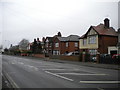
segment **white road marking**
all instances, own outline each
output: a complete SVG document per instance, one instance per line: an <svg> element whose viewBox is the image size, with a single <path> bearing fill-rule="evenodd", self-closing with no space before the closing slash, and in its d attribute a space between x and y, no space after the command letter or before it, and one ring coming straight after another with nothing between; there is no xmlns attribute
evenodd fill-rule
<svg viewBox="0 0 120 90"><path fill-rule="evenodd" d="M12 62L11 64L16 64Z"/></svg>
<svg viewBox="0 0 120 90"><path fill-rule="evenodd" d="M57 71L62 70L67 70L65 69L41 69L44 70L59 70Z"/></svg>
<svg viewBox="0 0 120 90"><path fill-rule="evenodd" d="M23 62L19 62L19 64L25 64Z"/></svg>
<svg viewBox="0 0 120 90"><path fill-rule="evenodd" d="M69 81L75 81L72 79L70 79L66 77L58 75L57 74L46 71L45 72L47 73L55 76Z"/></svg>
<svg viewBox="0 0 120 90"><path fill-rule="evenodd" d="M120 83L120 81L80 81L80 83L87 83L91 84L95 83L99 84L103 83L104 84L111 84L116 83Z"/></svg>
<svg viewBox="0 0 120 90"><path fill-rule="evenodd" d="M69 75L108 75L106 74L86 74L82 73L84 74L78 73L54 73L56 74Z"/></svg>
<svg viewBox="0 0 120 90"><path fill-rule="evenodd" d="M5 72L5 74L7 78L8 80L9 78L9 80L12 84L14 87L15 88L19 88L19 87L8 74L8 73Z"/></svg>
<svg viewBox="0 0 120 90"><path fill-rule="evenodd" d="M37 72L39 69L35 67L34 68Z"/></svg>

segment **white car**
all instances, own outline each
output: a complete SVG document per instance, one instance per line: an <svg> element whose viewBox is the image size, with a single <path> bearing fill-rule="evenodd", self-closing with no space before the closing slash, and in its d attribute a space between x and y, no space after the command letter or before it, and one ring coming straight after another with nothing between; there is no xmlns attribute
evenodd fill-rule
<svg viewBox="0 0 120 90"><path fill-rule="evenodd" d="M67 56L78 55L80 54L77 52L68 52L70 53L66 54Z"/></svg>

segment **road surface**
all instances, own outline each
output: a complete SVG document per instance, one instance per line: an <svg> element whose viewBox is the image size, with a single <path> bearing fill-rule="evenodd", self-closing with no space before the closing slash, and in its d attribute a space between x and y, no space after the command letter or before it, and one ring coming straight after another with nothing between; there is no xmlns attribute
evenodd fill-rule
<svg viewBox="0 0 120 90"><path fill-rule="evenodd" d="M118 84L120 84L120 81L118 81L118 70L107 69L91 67L76 65L75 64L61 63L47 61L40 59L34 59L19 57L4 55L2 57L2 67L3 71L14 85L17 88L95 88L99 90L103 90L106 88L118 88Z"/></svg>

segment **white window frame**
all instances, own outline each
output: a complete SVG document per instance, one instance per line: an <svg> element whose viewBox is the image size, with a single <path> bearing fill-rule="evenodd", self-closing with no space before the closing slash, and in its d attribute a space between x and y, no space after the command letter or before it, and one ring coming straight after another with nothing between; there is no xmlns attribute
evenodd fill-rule
<svg viewBox="0 0 120 90"><path fill-rule="evenodd" d="M75 47L78 47L78 43L76 42L74 43Z"/></svg>
<svg viewBox="0 0 120 90"><path fill-rule="evenodd" d="M96 36L90 36L89 39L88 43L89 41L89 44L95 44L96 42Z"/></svg>
<svg viewBox="0 0 120 90"><path fill-rule="evenodd" d="M66 43L66 47L68 47L69 43L67 41Z"/></svg>
<svg viewBox="0 0 120 90"><path fill-rule="evenodd" d="M83 44L84 46L87 45L87 39L83 39Z"/></svg>
<svg viewBox="0 0 120 90"><path fill-rule="evenodd" d="M59 43L55 43L55 47L59 47Z"/></svg>

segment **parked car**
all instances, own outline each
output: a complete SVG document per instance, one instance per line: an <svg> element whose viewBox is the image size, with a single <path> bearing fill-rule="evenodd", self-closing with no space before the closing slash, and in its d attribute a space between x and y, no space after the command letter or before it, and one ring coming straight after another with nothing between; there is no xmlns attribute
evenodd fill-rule
<svg viewBox="0 0 120 90"><path fill-rule="evenodd" d="M95 62L97 61L97 59L95 55L93 58L92 56L92 61Z"/></svg>
<svg viewBox="0 0 120 90"><path fill-rule="evenodd" d="M114 54L112 57L112 59L120 59L120 54Z"/></svg>
<svg viewBox="0 0 120 90"><path fill-rule="evenodd" d="M70 53L66 54L67 56L78 55L79 55L79 52L68 52Z"/></svg>
<svg viewBox="0 0 120 90"><path fill-rule="evenodd" d="M116 64L120 64L120 54L114 54L112 57L113 62Z"/></svg>
<svg viewBox="0 0 120 90"><path fill-rule="evenodd" d="M21 56L28 56L28 54L26 53L21 53Z"/></svg>

